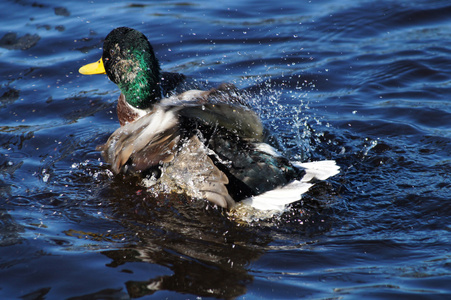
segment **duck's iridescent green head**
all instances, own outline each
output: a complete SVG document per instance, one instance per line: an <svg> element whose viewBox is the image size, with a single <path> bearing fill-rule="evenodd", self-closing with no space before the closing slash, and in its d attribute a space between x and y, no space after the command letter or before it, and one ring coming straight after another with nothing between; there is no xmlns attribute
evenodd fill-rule
<svg viewBox="0 0 451 300"><path fill-rule="evenodd" d="M128 103L137 108L147 108L157 101L161 97L160 84L160 67L158 61L155 56L153 49L146 37L140 31L125 27L121 27L115 29L108 34L104 42L102 59L97 62L87 65L80 68L80 73L85 74L106 74L110 80L117 84Z"/></svg>

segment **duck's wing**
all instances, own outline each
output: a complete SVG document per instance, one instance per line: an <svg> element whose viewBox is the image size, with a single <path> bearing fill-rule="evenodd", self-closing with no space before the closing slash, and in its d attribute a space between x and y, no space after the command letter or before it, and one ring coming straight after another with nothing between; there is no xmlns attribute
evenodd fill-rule
<svg viewBox="0 0 451 300"><path fill-rule="evenodd" d="M185 121L186 127L196 125L207 129L218 129L223 131L227 131L232 134L241 139L257 141L263 141L263 131L264 129L260 119L255 112L245 106L237 105L233 105L222 103L206 103L199 105L188 105L179 110L179 114L184 121Z"/></svg>
<svg viewBox="0 0 451 300"><path fill-rule="evenodd" d="M152 114L142 117L136 121L125 125L116 130L104 145L98 147L107 163L111 164L114 173L127 172L135 173L145 171L157 166L162 167L165 184L184 191L191 196L206 199L224 208L231 208L236 203L229 194L226 185L229 181L226 175L218 169L208 155L208 150L195 134L191 134L190 128L181 128L179 111L184 107L157 107Z"/></svg>
<svg viewBox="0 0 451 300"><path fill-rule="evenodd" d="M111 164L114 173L119 173L125 171L137 172L146 170L161 163L167 162L172 160L176 151L176 147L180 139L180 128L177 116L177 111L174 109L157 109L153 113L140 118L134 122L125 125L119 128L112 134L104 145L98 147L107 163Z"/></svg>

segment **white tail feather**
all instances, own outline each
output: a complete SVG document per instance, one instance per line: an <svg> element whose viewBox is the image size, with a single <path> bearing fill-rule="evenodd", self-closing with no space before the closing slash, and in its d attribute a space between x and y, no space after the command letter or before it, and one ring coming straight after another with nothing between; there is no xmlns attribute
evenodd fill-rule
<svg viewBox="0 0 451 300"><path fill-rule="evenodd" d="M296 180L285 186L271 190L257 196L253 196L243 200L243 204L249 205L260 210L272 210L281 211L285 209L288 204L295 202L301 199L301 195L309 190L314 184L309 182L314 179L324 180L339 173L339 168L333 160L326 160L324 161L320 161L304 163L298 162L291 162L294 166L305 169L306 174L304 176L301 180Z"/></svg>
<svg viewBox="0 0 451 300"><path fill-rule="evenodd" d="M323 161L319 161L302 163L296 161L291 163L296 167L305 169L306 173L301 180L303 182L307 182L313 179L321 180L325 180L339 173L340 167L336 165L335 161L331 160L325 160Z"/></svg>

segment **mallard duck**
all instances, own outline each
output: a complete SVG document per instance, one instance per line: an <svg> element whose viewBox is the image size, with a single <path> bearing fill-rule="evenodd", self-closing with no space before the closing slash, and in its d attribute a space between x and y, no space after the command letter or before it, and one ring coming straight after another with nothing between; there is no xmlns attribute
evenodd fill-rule
<svg viewBox="0 0 451 300"><path fill-rule="evenodd" d="M259 209L283 209L286 204L299 200L304 192L313 185L310 181L314 178L323 180L339 172L334 160L311 163L292 163L281 155L268 141L268 135L258 115L245 103L236 87L228 83L210 90L191 90L172 95L167 94L184 79L184 75L161 72L158 60L146 36L137 30L121 26L111 31L104 41L102 58L98 61L80 68L80 74L106 74L120 89L117 111L121 126L110 137L106 143L98 148L114 173L128 173L150 178L155 182L162 182L174 190L195 198L205 199L221 207L229 209L241 200Z"/></svg>

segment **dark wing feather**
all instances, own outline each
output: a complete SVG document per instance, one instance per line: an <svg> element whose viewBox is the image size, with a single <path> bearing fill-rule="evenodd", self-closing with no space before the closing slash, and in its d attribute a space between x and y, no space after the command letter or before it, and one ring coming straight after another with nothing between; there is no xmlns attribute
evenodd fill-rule
<svg viewBox="0 0 451 300"><path fill-rule="evenodd" d="M199 124L213 128L221 128L232 133L240 138L249 139L256 141L263 141L263 126L258 116L253 111L246 107L220 103L216 104L207 103L202 105L185 106L179 111L179 115L187 120L187 126L194 123Z"/></svg>

